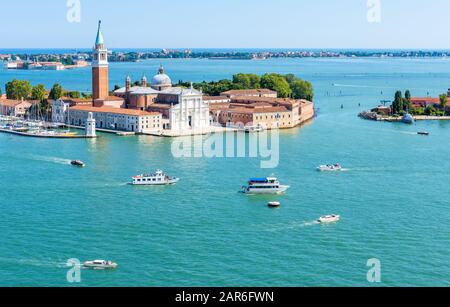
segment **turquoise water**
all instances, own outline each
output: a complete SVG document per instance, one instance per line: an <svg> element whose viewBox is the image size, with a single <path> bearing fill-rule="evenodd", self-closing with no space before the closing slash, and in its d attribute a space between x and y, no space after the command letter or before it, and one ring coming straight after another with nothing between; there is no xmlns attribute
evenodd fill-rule
<svg viewBox="0 0 450 307"><path fill-rule="evenodd" d="M450 122L421 122L413 126L359 120L357 113L393 96L394 90L410 88L416 96L443 93L450 85L450 60L436 59L281 59L268 61L227 61L189 60L162 61L174 80L217 80L238 72L269 72L294 73L314 82L319 115L315 120L301 129L282 131L280 139L280 165L274 170L261 170L259 159L249 158L232 159L174 158L171 153L172 139L148 137L117 137L105 134L96 140L58 140L34 139L0 134L0 285L67 286L65 262L71 257L82 260L112 259L121 266L116 272L82 271L82 286L366 286L367 259L380 258L382 265L382 286L416 286L449 285L450 236L450 205L447 193L450 176ZM284 205L279 209L268 209L265 204L275 197L249 196L236 193L249 177L273 174L292 187L286 195L276 197ZM0 84L17 76L50 84L59 80L67 87L81 90L89 87L89 70L41 73L3 70L0 74ZM178 185L164 188L136 188L126 185L130 176L159 167L182 179ZM149 75L158 67L160 61L111 65L112 85L129 73L138 78L144 71ZM337 174L321 174L315 171L316 165L341 162L349 171ZM331 213L341 214L341 223L325 226L313 223L319 216ZM67 163L72 159L80 159L88 163L85 169L72 168ZM430 137L420 137L414 133L421 130L431 131Z"/></svg>

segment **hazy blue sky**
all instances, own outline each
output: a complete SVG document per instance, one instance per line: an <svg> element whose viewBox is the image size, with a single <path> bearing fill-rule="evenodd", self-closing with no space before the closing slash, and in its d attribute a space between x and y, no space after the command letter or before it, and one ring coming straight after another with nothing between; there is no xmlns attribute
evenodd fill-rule
<svg viewBox="0 0 450 307"><path fill-rule="evenodd" d="M367 21L367 0L168 0L81 0L81 23L71 23L67 21L67 0L55 0L15 1L1 1L0 34L0 48L17 48L28 47L43 48L58 47L62 48L89 47L93 46L98 18L103 20L105 40L108 47L113 48L123 47L168 48L182 47L217 48L361 48L441 48L450 49L450 29L447 16L450 11L450 0L381 0L381 23L371 23Z"/></svg>

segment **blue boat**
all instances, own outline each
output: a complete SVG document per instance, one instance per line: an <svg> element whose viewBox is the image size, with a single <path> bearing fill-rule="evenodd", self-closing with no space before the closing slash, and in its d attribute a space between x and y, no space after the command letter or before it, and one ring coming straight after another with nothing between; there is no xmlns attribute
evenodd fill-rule
<svg viewBox="0 0 450 307"><path fill-rule="evenodd" d="M406 124L413 124L415 122L414 117L410 114L408 113L404 115L401 121Z"/></svg>

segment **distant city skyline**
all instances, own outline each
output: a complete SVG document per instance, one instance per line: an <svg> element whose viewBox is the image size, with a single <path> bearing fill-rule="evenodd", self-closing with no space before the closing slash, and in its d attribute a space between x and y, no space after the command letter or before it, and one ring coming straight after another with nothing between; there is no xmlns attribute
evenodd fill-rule
<svg viewBox="0 0 450 307"><path fill-rule="evenodd" d="M7 2L2 4L2 9L5 13L0 20L0 49L15 48L91 48L94 43L98 19L102 19L106 46L111 49L140 48L166 48L247 49L251 48L268 49L450 49L449 41L443 12L450 12L450 2L445 0L433 0L431 5L426 0L398 0L394 1L378 0L344 0L340 1L326 0L248 0L244 1L232 0L196 0L190 1L174 0L167 2L148 0L132 0L127 2L112 0L42 0L26 2ZM68 18L76 9L78 1L81 5L80 14L76 13Z"/></svg>

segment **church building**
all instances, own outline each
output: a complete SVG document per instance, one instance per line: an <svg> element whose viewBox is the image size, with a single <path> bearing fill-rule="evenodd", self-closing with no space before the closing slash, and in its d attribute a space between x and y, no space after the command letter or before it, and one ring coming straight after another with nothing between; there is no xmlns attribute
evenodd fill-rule
<svg viewBox="0 0 450 307"><path fill-rule="evenodd" d="M149 85L146 76L142 77L140 86L132 86L132 81L130 77L126 78L124 87L115 91L113 96L109 94L109 75L108 51L105 45L104 38L101 27L101 21L99 21L95 44L93 49L92 72L92 103L86 104L77 104L69 103L63 99L54 103L52 109L55 114L54 120L77 126L85 125L89 112L93 114L97 128L129 131L139 133L164 134L164 131L169 131L168 135L180 135L202 133L207 133L210 127L209 104L204 102L202 92L196 90L191 86L190 88L174 87L170 78L161 66Z"/></svg>

